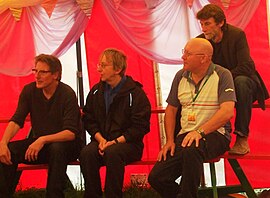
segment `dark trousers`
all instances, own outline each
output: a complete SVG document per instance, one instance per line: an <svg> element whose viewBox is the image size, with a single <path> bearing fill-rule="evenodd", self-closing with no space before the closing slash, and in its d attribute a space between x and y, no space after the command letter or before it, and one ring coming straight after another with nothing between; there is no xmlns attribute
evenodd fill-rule
<svg viewBox="0 0 270 198"><path fill-rule="evenodd" d="M249 133L249 126L251 118L252 109L252 105L256 97L257 87L256 82L254 81L250 78L246 76L239 76L234 79L234 81L237 100L235 107L236 107L235 127L235 131L234 133L239 135L243 137L248 137Z"/></svg>
<svg viewBox="0 0 270 198"><path fill-rule="evenodd" d="M66 182L66 171L68 162L76 160L78 157L80 149L80 144L78 141L60 142L53 143L47 144L40 150L37 161L29 162L24 159L26 150L28 149L29 145L36 140L32 138L28 138L28 139L10 142L8 145L11 153L11 160L14 165L7 165L0 163L0 198L8 198L12 197L13 193L13 188L15 177L17 167L19 163L32 164L39 164L48 163L48 174L46 190L46 198L60 198L64 197L64 190Z"/></svg>
<svg viewBox="0 0 270 198"><path fill-rule="evenodd" d="M150 184L162 197L167 198L198 198L198 188L200 184L200 179L202 174L203 166L203 162L208 159L212 159L219 156L229 149L229 140L227 139L221 134L217 132L214 132L206 136L206 141L200 140L199 147L196 147L194 142L190 147L184 148L180 145L186 134L178 135L175 141L176 146L174 155L172 157L168 152L166 161L161 161L156 163L149 175L148 180ZM180 185L174 181L181 176Z"/></svg>
<svg viewBox="0 0 270 198"><path fill-rule="evenodd" d="M131 143L122 143L114 144L108 147L105 151L102 157L98 152L98 144L95 140L86 145L82 150L79 158L82 172L85 182L85 191L84 198L102 198L102 192L101 181L99 171L101 166L106 166L105 192L106 198L122 198L122 190L124 178L124 174L125 166L126 165L132 162L140 160L142 156L143 146L139 146Z"/></svg>

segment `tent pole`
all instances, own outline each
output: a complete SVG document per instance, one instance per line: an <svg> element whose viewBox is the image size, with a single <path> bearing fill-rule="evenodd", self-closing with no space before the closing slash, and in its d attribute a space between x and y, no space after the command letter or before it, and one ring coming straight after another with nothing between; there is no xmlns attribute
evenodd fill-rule
<svg viewBox="0 0 270 198"><path fill-rule="evenodd" d="M156 98L158 106L162 106L162 94L161 90L160 75L158 63L154 62L153 61L153 66L154 76L155 84ZM166 142L165 132L164 123L164 114L158 114L159 126L160 138L161 148Z"/></svg>
<svg viewBox="0 0 270 198"><path fill-rule="evenodd" d="M77 80L79 92L79 103L81 109L84 105L84 96L83 83L82 66L81 50L81 46L80 37L76 43L76 47L77 63Z"/></svg>
<svg viewBox="0 0 270 198"><path fill-rule="evenodd" d="M79 95L78 93L79 100L79 104L81 110L84 106L84 95L83 82L82 65L81 50L81 46L80 37L76 43L76 47L77 65L77 83ZM85 130L82 124L82 129L83 133L82 137L81 137L84 144L85 146L86 144L86 135Z"/></svg>

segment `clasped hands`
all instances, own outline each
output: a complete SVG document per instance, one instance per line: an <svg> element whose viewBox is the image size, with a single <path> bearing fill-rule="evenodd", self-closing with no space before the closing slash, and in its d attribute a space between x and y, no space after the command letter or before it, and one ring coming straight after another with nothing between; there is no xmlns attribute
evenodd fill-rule
<svg viewBox="0 0 270 198"><path fill-rule="evenodd" d="M116 141L108 141L105 139L104 139L100 141L98 147L99 151L98 149L100 155L103 156L104 154L105 149L110 146L116 143L114 142Z"/></svg>

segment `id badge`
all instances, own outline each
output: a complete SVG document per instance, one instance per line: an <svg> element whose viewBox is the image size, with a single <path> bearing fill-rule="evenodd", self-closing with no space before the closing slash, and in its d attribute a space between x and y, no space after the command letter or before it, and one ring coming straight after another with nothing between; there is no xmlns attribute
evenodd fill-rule
<svg viewBox="0 0 270 198"><path fill-rule="evenodd" d="M196 124L196 113L194 111L190 111L188 114L188 122L192 124Z"/></svg>

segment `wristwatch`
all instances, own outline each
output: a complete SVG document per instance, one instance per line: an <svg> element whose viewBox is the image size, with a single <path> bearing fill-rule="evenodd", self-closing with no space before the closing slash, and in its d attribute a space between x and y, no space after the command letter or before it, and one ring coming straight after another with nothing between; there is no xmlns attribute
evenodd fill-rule
<svg viewBox="0 0 270 198"><path fill-rule="evenodd" d="M206 136L203 129L201 128L200 128L196 130L201 136L203 140L206 140L205 137L206 139Z"/></svg>

